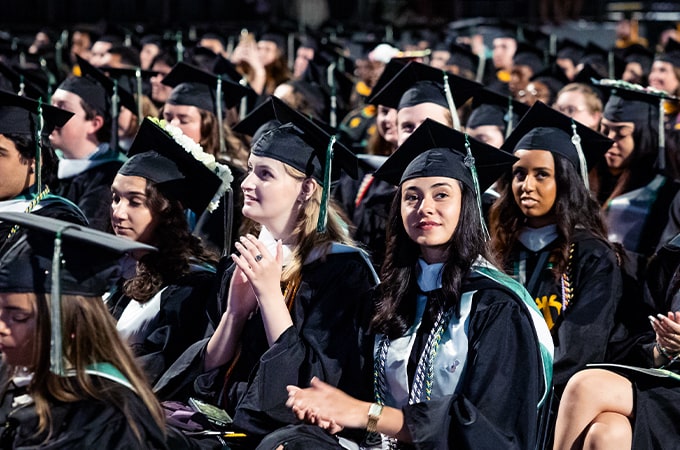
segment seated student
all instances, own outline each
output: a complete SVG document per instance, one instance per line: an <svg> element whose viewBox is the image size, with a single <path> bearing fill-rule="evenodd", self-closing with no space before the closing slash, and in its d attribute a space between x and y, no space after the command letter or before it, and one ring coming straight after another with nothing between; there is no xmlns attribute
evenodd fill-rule
<svg viewBox="0 0 680 450"><path fill-rule="evenodd" d="M597 204L586 186L588 164L593 164L611 144L610 140L541 103L535 103L505 142L504 147L520 159L498 180L500 197L490 210L492 246L501 259L505 270L526 287L542 313L552 334L555 346L554 381L555 391L559 395L570 377L588 363L604 362L616 322L615 315L622 298L622 278L617 253L607 239L606 231ZM582 148L573 144L573 133L578 133Z"/></svg>
<svg viewBox="0 0 680 450"><path fill-rule="evenodd" d="M652 257L645 286L645 299L658 315L649 317L652 323L646 340L641 340L637 349L643 358L644 367L664 368L672 371L652 376L630 366L619 366L588 369L576 374L567 385L558 414L555 435L555 449L627 449L676 448L680 427L677 418L680 413L680 380L678 376L680 348L680 323L678 285L680 266L680 238L676 236Z"/></svg>
<svg viewBox="0 0 680 450"><path fill-rule="evenodd" d="M0 212L21 212L53 217L79 224L86 224L87 220L77 206L63 198L52 194L50 188L55 182L57 158L47 139L54 126L63 126L73 115L66 111L46 105L40 106L38 102L27 98L0 91ZM10 222L0 222L0 256L23 234L20 227ZM39 108L42 108L43 128L39 130L41 142L35 143L36 132L35 125L39 120Z"/></svg>
<svg viewBox="0 0 680 450"><path fill-rule="evenodd" d="M544 321L524 288L503 274L491 264L481 218L478 189L485 189L515 158L487 145L467 138L463 134L427 119L378 170L375 175L400 186L392 204L386 259L383 268L383 286L371 324L376 334L374 348L374 403L355 398L315 378L306 390L307 383L290 386L288 405L297 416L334 433L344 428L361 429L382 435L384 449L410 444L417 448L477 448L534 449L537 430L538 407L549 391L552 344ZM336 437L305 431L304 425L275 432L264 440L260 448L271 449L285 441L285 448L346 448ZM476 170L469 167L469 150L478 165L479 187L475 179Z"/></svg>
<svg viewBox="0 0 680 450"><path fill-rule="evenodd" d="M117 322L117 329L133 350L151 382L156 382L169 366L192 344L204 337L207 324L206 305L214 284L216 256L207 250L199 239L191 234L186 217L186 208L198 213L215 209L221 196L229 186L231 175L226 167L218 164L196 144L169 123L163 129L150 119L145 119L129 151L130 157L118 172L112 183L111 222L114 233L118 236L155 246L160 250L156 253L134 254L123 264L125 269L117 288L107 299L107 304ZM187 147L187 142L193 144L196 148Z"/></svg>
<svg viewBox="0 0 680 450"><path fill-rule="evenodd" d="M113 93L113 83L102 72L80 59L79 64L84 76L68 78L60 84L51 99L53 105L74 113L74 117L61 127L57 127L50 135L51 144L61 152L58 171L59 185L56 192L75 203L84 213L92 227L104 231L109 230L108 208L110 203L110 186L117 171L126 159L117 148L111 147L113 120L111 110L111 97ZM126 104L128 109L136 110L134 99L123 95L121 90L121 98L127 98Z"/></svg>
<svg viewBox="0 0 680 450"><path fill-rule="evenodd" d="M41 448L166 449L163 413L151 389L126 346L121 340L101 298L108 285L111 263L118 253L154 250L148 246L54 219L31 214L3 213L0 220L19 223L29 231L0 258L0 339L6 382L0 407L0 421L3 425L0 441L1 448ZM63 262L58 270L53 267L53 249L57 244L61 245Z"/></svg>
<svg viewBox="0 0 680 450"><path fill-rule="evenodd" d="M236 244L237 253L223 258L222 265L234 264L220 274L220 286L215 308L210 308L212 322L217 328L211 337L191 347L154 387L161 399L186 400L188 396L196 396L221 406L233 415L235 427L244 430L255 441L273 430L296 421L295 416L285 407L286 385L305 383L314 376L360 395L362 368L361 339L366 310L371 307L369 292L377 283L377 278L365 254L353 245L345 223L331 202L326 209L327 188L324 175L330 136L304 117L288 108L289 116L273 115L254 120L256 131L249 162L249 171L241 186L244 196L243 215L253 224ZM349 150L335 144L333 166L356 173L356 161Z"/></svg>

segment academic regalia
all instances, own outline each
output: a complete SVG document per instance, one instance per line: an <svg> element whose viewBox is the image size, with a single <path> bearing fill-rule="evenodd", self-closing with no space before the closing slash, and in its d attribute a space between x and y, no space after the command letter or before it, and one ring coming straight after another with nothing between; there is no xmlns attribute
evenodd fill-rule
<svg viewBox="0 0 680 450"><path fill-rule="evenodd" d="M285 387L290 384L305 385L314 376L363 398L371 394L361 392L365 355L361 351L371 304L371 291L378 283L377 277L366 255L358 248L338 243L311 249L302 266L299 279L288 282L282 289L285 299L290 298L290 313L293 325L283 332L273 344L268 344L260 311L256 309L247 320L239 340L240 352L229 363L204 373L203 365L208 339L194 345L185 352L154 387L161 399L185 400L192 395L221 406L233 415L235 427L244 431L255 441L278 428L297 421L294 414L285 406L287 395ZM262 136L253 143L252 155L274 159L302 171L319 182L329 161L326 153L329 136L311 122L289 108L279 105L291 120L281 124L286 119L274 109L269 109L276 120L272 123L266 113L263 118L268 131L259 130L254 134ZM234 266L224 269L232 261L228 257L223 259L216 305L209 309L212 324L216 326L226 309ZM356 175L356 160L346 147L335 145L333 165ZM272 252L276 250L276 242L264 226L258 239ZM285 267L293 249L284 245L283 253ZM326 182L321 182L326 196Z"/></svg>
<svg viewBox="0 0 680 450"><path fill-rule="evenodd" d="M555 345L554 384L557 391L561 392L569 378L588 363L605 362L608 345L615 326L615 313L622 295L621 272L614 252L608 244L594 237L587 230L576 230L574 234L566 276L556 278L551 268L550 255L558 246L554 240L557 236L553 226L552 230L545 228L539 231L525 229L510 258L510 268L512 273L527 289L536 302L551 330ZM536 245L533 250L524 245L522 241ZM536 244L541 238L546 242L543 246Z"/></svg>
<svg viewBox="0 0 680 450"><path fill-rule="evenodd" d="M51 427L50 439L46 440L49 430L38 434L38 417L32 402L21 407L10 408L11 412L7 413L5 406L11 406L11 399L18 399L26 389L15 387L5 394L0 420L5 426L0 437L0 449L27 448L56 449L88 448L125 449L167 449L165 437L140 399L130 388L110 379L96 376L92 379L96 389L108 390L116 392L116 396L127 405L126 413L131 416L140 435L140 440L136 437L125 414L118 406L106 402L94 400L84 400L70 403L54 402L50 403ZM29 397L24 393L24 401Z"/></svg>

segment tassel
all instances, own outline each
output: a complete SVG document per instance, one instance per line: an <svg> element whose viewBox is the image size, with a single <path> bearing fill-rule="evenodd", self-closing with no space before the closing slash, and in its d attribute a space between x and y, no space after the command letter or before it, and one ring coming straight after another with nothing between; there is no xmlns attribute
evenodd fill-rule
<svg viewBox="0 0 680 450"><path fill-rule="evenodd" d="M44 118L42 112L42 97L38 98L37 120L37 124L35 132L35 143L36 147L35 158L35 177L36 191L41 193L42 189L42 140L42 136L44 125Z"/></svg>
<svg viewBox="0 0 680 450"><path fill-rule="evenodd" d="M322 195L319 214L317 225L317 233L323 233L326 231L327 219L327 214L330 191L331 177L331 169L333 153L333 147L336 141L336 136L332 135L326 150L326 159L324 167L324 171L322 191Z"/></svg>
<svg viewBox="0 0 680 450"><path fill-rule="evenodd" d="M224 135L223 115L222 108L222 77L218 75L217 80L217 84L216 91L215 102L217 117L218 126L219 144L220 154L223 155L226 153L226 145Z"/></svg>
<svg viewBox="0 0 680 450"><path fill-rule="evenodd" d="M137 111L138 121L140 124L143 119L142 97L143 93L142 86L142 81L141 70L138 66L135 71L137 102Z"/></svg>
<svg viewBox="0 0 680 450"><path fill-rule="evenodd" d="M666 168L665 147L665 110L664 108L665 100L661 99L659 102L659 123L658 125L659 129L658 131L659 135L658 140L659 144L658 153L658 169L663 172Z"/></svg>
<svg viewBox="0 0 680 450"><path fill-rule="evenodd" d="M577 129L575 121L571 118L571 122L572 134L571 141L575 148L576 149L579 161L579 166L580 172L585 186L589 191L588 171L585 156L582 149L581 142L581 136L577 133Z"/></svg>
<svg viewBox="0 0 680 450"><path fill-rule="evenodd" d="M449 108L452 118L453 124L453 128L458 131L461 131L461 126L460 119L458 115L456 106L454 102L450 86L448 80L448 75L444 70L443 75L443 80L445 95Z"/></svg>
<svg viewBox="0 0 680 450"><path fill-rule="evenodd" d="M512 132L514 127L513 118L514 107L513 105L512 98L508 95L508 109L504 119L506 122L506 127L505 138L507 139Z"/></svg>
<svg viewBox="0 0 680 450"><path fill-rule="evenodd" d="M473 181L480 222L485 240L489 240L491 238L485 223L482 211L481 193L478 178L478 176L475 164L475 160L471 152L468 133L465 133L465 139L466 155L464 159L464 164L468 167L471 172Z"/></svg>
<svg viewBox="0 0 680 450"><path fill-rule="evenodd" d="M111 146L112 150L117 150L118 146L118 127L119 105L118 84L118 80L113 78L113 91L111 99L111 115L112 119Z"/></svg>
<svg viewBox="0 0 680 450"><path fill-rule="evenodd" d="M52 281L50 306L51 306L51 329L50 364L50 371L57 375L61 376L65 375L63 356L62 333L61 322L61 297L60 278L62 233L63 229L57 231L54 242L54 249L53 253L51 281Z"/></svg>

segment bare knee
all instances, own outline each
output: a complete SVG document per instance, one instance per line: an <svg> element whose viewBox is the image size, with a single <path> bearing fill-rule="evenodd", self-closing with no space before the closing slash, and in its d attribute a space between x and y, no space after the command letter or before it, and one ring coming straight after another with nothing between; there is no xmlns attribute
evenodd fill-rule
<svg viewBox="0 0 680 450"><path fill-rule="evenodd" d="M584 450L626 449L630 449L632 444L632 430L630 422L627 417L616 413L602 413L596 418L587 430L584 442Z"/></svg>

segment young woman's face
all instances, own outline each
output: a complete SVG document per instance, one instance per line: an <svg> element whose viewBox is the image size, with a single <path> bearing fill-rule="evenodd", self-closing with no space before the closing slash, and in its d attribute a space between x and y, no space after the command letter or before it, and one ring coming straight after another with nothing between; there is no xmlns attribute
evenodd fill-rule
<svg viewBox="0 0 680 450"><path fill-rule="evenodd" d="M628 160L634 149L635 145L633 134L635 127L635 122L613 122L603 118L601 122L601 133L613 140L614 144L605 154L605 159L610 172L615 175L619 174L628 166Z"/></svg>
<svg viewBox="0 0 680 450"><path fill-rule="evenodd" d="M377 130L385 140L396 147L398 143L397 116L397 110L383 105L378 105L376 119Z"/></svg>
<svg viewBox="0 0 680 450"><path fill-rule="evenodd" d="M423 177L405 181L401 188L401 216L403 225L409 237L420 246L422 256L429 263L444 262L447 256L446 247L457 227L460 216L462 193L458 180L446 177Z"/></svg>
<svg viewBox="0 0 680 450"><path fill-rule="evenodd" d="M4 356L5 363L17 366L31 366L33 362L35 337L36 333L36 295L29 293L0 293L0 351Z"/></svg>
<svg viewBox="0 0 680 450"><path fill-rule="evenodd" d="M174 105L166 103L163 109L163 119L169 123L181 129L184 134L199 144L202 138L201 133L201 115L198 107L186 105Z"/></svg>
<svg viewBox="0 0 680 450"><path fill-rule="evenodd" d="M548 150L518 150L513 154L520 159L513 165L512 188L515 201L526 218L529 226L537 228L554 222L552 210L556 200L557 192L554 157Z"/></svg>
<svg viewBox="0 0 680 450"><path fill-rule="evenodd" d="M652 66L648 79L649 86L673 94L678 90L680 83L675 73L673 65L671 63L664 61L655 61Z"/></svg>
<svg viewBox="0 0 680 450"><path fill-rule="evenodd" d="M159 73L150 79L151 87L151 98L155 101L161 103L166 102L173 88L162 83L163 78L172 70L172 67L161 61L157 61L151 68L152 70Z"/></svg>
<svg viewBox="0 0 680 450"><path fill-rule="evenodd" d="M480 141L498 148L502 146L505 140L505 136L499 126L493 125L481 125L474 128L467 128L468 135Z"/></svg>
<svg viewBox="0 0 680 450"><path fill-rule="evenodd" d="M248 162L248 173L240 185L244 194L243 215L263 225L269 230L278 235L291 232L295 225L298 211L302 204L302 188L303 180L296 179L287 173L284 163L272 158L250 155Z"/></svg>
<svg viewBox="0 0 680 450"><path fill-rule="evenodd" d="M129 176L117 174L112 184L111 222L114 232L118 236L130 239L142 243L153 244L153 237L157 225L157 221L148 206L146 192L147 182L145 178L136 176Z"/></svg>

